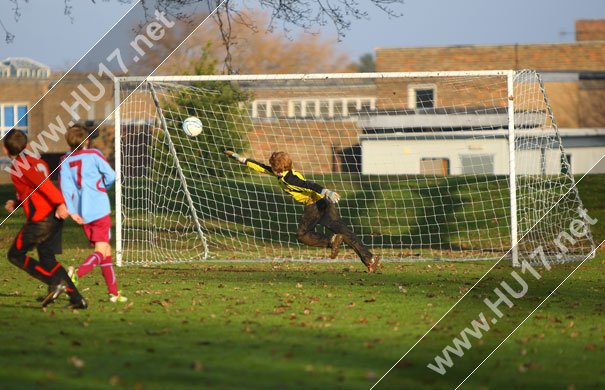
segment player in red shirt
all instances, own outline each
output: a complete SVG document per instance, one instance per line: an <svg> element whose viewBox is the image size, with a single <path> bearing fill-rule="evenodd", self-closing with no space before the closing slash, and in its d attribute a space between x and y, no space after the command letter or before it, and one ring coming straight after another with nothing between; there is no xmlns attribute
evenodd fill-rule
<svg viewBox="0 0 605 390"><path fill-rule="evenodd" d="M69 308L76 309L84 309L88 306L86 300L82 297L65 270L57 261L55 255L61 252L61 248L63 220L69 215L61 191L48 179L49 173L48 165L42 160L23 152L27 145L27 136L22 132L14 129L5 134L3 151L12 159L11 178L16 190L17 200L7 200L4 208L11 214L20 204L24 209L26 221L8 252L9 261L35 278L43 282L49 286L49 292L42 302L43 308L53 301L64 292L70 296ZM40 261L30 257L26 254L33 248L37 248Z"/></svg>

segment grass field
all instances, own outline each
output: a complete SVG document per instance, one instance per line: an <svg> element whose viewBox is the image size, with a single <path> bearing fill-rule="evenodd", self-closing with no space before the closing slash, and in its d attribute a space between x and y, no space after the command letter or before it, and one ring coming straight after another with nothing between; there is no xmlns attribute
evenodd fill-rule
<svg viewBox="0 0 605 390"><path fill-rule="evenodd" d="M47 388L135 388L139 389L190 388L243 389L368 389L494 264L490 262L420 263L387 263L380 274L367 275L360 264L283 263L265 264L212 264L118 269L118 281L131 302L124 305L108 303L103 282L97 269L79 283L90 304L89 310L73 312L62 308L62 301L43 311L36 300L46 289L4 260L0 262L2 285L0 295L0 389ZM604 274L605 252L600 252L595 259L588 261L465 382L464 388L515 389L538 388L604 388L605 382ZM458 311L462 313L440 324L435 335L406 358L375 388L452 388L458 385L426 369L433 352L448 344L452 336L468 325L467 317L476 316L494 284L510 275L510 266L503 264L491 272L486 285L470 292ZM456 360L456 369L467 373L509 333L577 264L556 267L540 285L528 292L521 303L507 313L508 325L489 333L461 359ZM605 222L605 177L586 177L578 187L591 216ZM60 261L73 266L88 254L82 231L70 222L64 232L66 250ZM0 226L0 248L7 249L23 218L17 214ZM595 241L605 240L603 223L594 226ZM8 196L10 187L0 187L0 195ZM2 209L0 219L7 217Z"/></svg>

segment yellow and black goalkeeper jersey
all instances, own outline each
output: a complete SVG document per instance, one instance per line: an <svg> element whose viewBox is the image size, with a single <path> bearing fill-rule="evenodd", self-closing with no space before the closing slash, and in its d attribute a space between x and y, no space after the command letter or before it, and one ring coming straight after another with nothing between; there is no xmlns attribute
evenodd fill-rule
<svg viewBox="0 0 605 390"><path fill-rule="evenodd" d="M246 159L246 165L257 172L272 175L278 178L279 184L283 191L289 194L298 202L307 205L312 204L324 197L320 193L324 188L320 185L311 181L305 180L302 174L296 171L291 170L281 177L274 173L270 166L260 163L250 159Z"/></svg>

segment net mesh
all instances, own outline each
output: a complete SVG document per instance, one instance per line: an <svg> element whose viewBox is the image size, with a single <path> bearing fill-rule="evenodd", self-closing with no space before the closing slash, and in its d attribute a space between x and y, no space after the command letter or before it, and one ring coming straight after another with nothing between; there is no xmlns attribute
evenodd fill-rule
<svg viewBox="0 0 605 390"><path fill-rule="evenodd" d="M329 249L306 247L297 241L296 233L303 206L281 191L274 177L256 173L226 157L222 152L229 149L265 164L273 151L285 151L292 157L294 168L307 178L341 194L342 199L338 206L342 218L367 246L387 260L422 259L499 259L511 249L511 218L508 99L514 97L516 202L519 258L536 263L529 255L540 245L555 262L573 260L589 253L594 246L589 232L574 242L565 241L565 251L554 242L560 232L580 217L578 210L582 207L539 76L533 71L515 72L512 97L508 89L506 73L490 75L431 75L331 76L312 78L301 76L239 80L217 77L209 80L171 79L143 83L125 80L120 82L120 149L121 264L148 264L213 260L300 260L327 259ZM203 133L189 138L181 128L183 120L192 115L203 121ZM342 250L339 259L355 259L353 250Z"/></svg>

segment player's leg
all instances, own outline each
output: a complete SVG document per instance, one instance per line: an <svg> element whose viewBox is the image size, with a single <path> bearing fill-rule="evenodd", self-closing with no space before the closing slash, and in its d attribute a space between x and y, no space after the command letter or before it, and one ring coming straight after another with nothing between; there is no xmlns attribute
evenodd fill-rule
<svg viewBox="0 0 605 390"><path fill-rule="evenodd" d="M71 303L78 303L79 308L86 308L86 304L80 303L85 301L73 283L64 267L57 261L52 245L46 243L42 243L37 247L40 260L41 268L48 270L47 274L51 279L48 295L42 300L42 305L46 306L58 298L58 296L65 292L69 295Z"/></svg>
<svg viewBox="0 0 605 390"><path fill-rule="evenodd" d="M96 242L95 245L95 252L99 252L104 254L103 258L101 261L101 270L107 286L108 292L111 295L118 295L117 283L114 270L113 270L111 254L111 245L107 242Z"/></svg>
<svg viewBox="0 0 605 390"><path fill-rule="evenodd" d="M92 254L89 255L78 267L75 273L72 274L72 278L76 283L79 278L84 276L90 272L95 268L100 265L105 255L104 252L98 251L95 244L95 248ZM94 226L96 221L83 225L83 229L86 236L89 241L94 245L95 243L92 236L94 232Z"/></svg>
<svg viewBox="0 0 605 390"><path fill-rule="evenodd" d="M113 267L111 247L110 242L98 243L99 244L104 244L97 249L104 252L105 256L101 263L101 269L108 288L109 298L111 302L125 302L129 299L122 295L118 288L116 275ZM94 246L97 248L97 245Z"/></svg>
<svg viewBox="0 0 605 390"><path fill-rule="evenodd" d="M52 287L47 296L43 302L43 307L56 299L62 292L67 292L70 298L70 303L69 307L83 309L87 307L87 303L81 295L72 281L64 267L56 260L56 254L62 252L62 234L63 220L58 220L51 216L42 222L47 228L50 233L41 242L37 244L37 250L39 257L42 270L40 271L50 277Z"/></svg>
<svg viewBox="0 0 605 390"><path fill-rule="evenodd" d="M113 267L112 250L110 243L111 229L111 219L109 215L106 216L94 221L88 225L88 229L87 236L90 242L94 243L95 249L95 253L98 253L102 255L100 262L101 270L108 289L109 297L111 302L126 302L127 298L121 295L118 289L115 271Z"/></svg>
<svg viewBox="0 0 605 390"><path fill-rule="evenodd" d="M323 234L318 233L314 231L321 218L323 213L319 204L321 202L317 202L313 204L305 206L305 208L298 227L297 234L297 239L302 243L309 246L320 247L326 248L331 246L331 241L329 237Z"/></svg>
<svg viewBox="0 0 605 390"><path fill-rule="evenodd" d="M379 262L379 257L374 255L368 248L364 246L360 239L356 235L346 224L342 219L335 204L329 203L319 223L329 229L333 232L342 236L344 242L356 252L360 259L368 268L368 272L373 272L377 269Z"/></svg>
<svg viewBox="0 0 605 390"><path fill-rule="evenodd" d="M37 239L40 235L38 231L40 228L37 222L27 222L18 234L15 239L7 254L7 257L10 262L30 275L48 285L51 285L51 279L46 273L41 272L43 269L39 261L26 255L28 251L34 248L37 243Z"/></svg>

